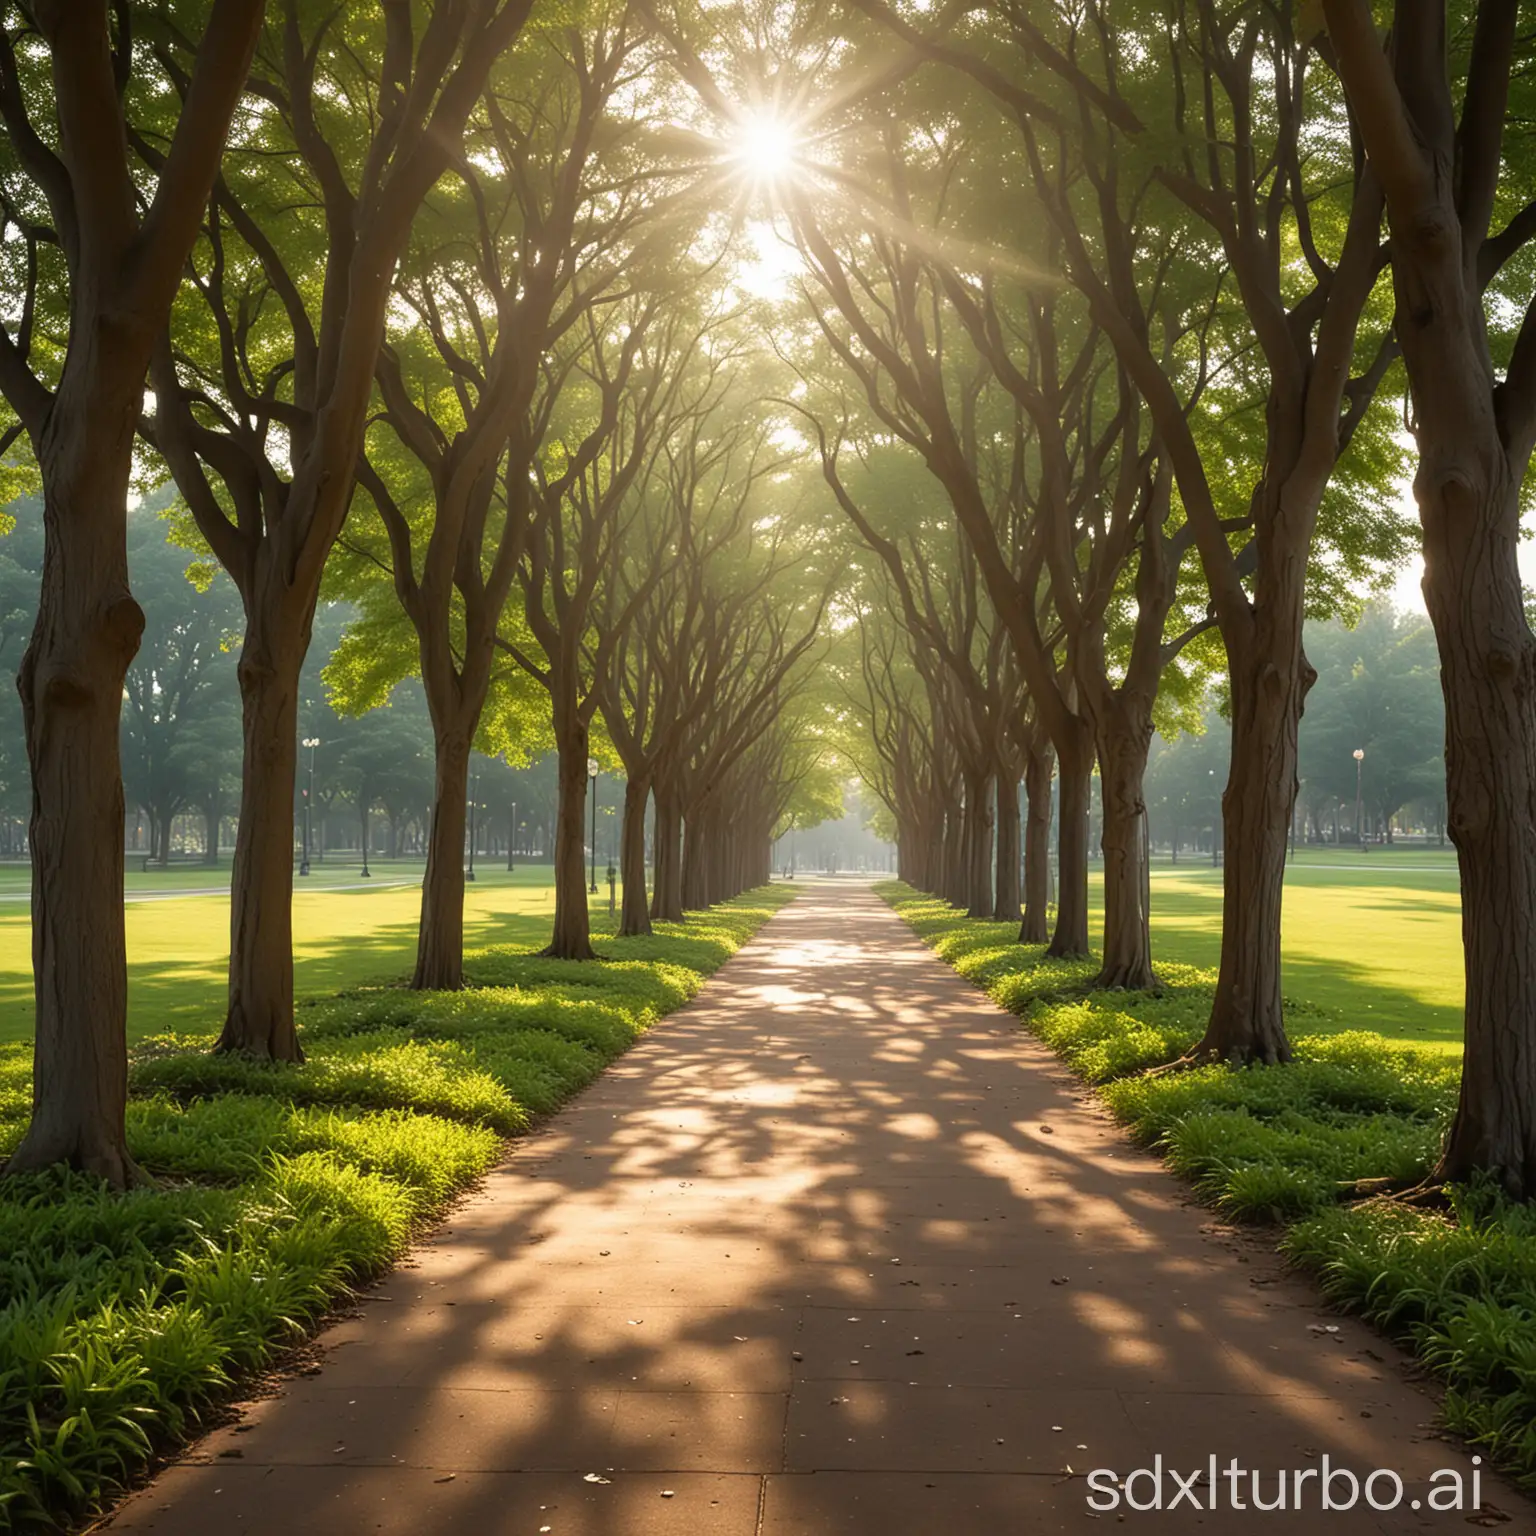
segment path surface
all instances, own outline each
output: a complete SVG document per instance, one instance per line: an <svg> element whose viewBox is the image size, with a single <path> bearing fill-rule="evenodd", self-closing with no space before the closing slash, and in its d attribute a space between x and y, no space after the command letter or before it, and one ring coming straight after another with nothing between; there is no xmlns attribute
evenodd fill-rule
<svg viewBox="0 0 1536 1536"><path fill-rule="evenodd" d="M326 1337L325 1367L248 1406L239 1425L216 1431L115 1516L113 1532L537 1536L984 1536L1145 1527L1161 1536L1276 1530L1387 1533L1468 1528L1462 1513L1318 1513L1317 1478L1303 1484L1305 1512L1238 1514L1223 1491L1219 1512L1090 1513L1085 1472L1167 1465L1186 1473L1234 1458L1264 1471L1320 1469L1324 1454L1357 1470L1397 1469L1416 1498L1435 1468L1471 1469L1467 1457L1431 1434L1432 1402L1404 1379L1404 1362L1363 1327L1330 1315L1260 1247L1226 1235L1151 1158L1130 1147L1050 1055L932 955L867 889L818 886L784 910L692 1003L653 1032L489 1179L443 1231ZM1485 1476L1483 1496L1514 1517L1509 1530L1536 1530L1534 1510Z"/></svg>

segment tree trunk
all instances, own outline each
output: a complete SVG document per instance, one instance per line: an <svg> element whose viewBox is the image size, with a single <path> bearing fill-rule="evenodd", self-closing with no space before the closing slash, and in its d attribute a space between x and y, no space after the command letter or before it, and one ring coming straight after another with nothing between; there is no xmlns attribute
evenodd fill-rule
<svg viewBox="0 0 1536 1536"><path fill-rule="evenodd" d="M1143 783L1152 730L1150 704L1144 710L1133 701L1117 697L1097 732L1103 819L1102 847L1104 859L1104 938L1102 967L1095 984L1099 986L1143 990L1157 985L1151 962L1150 915L1147 904L1146 819Z"/></svg>
<svg viewBox="0 0 1536 1536"><path fill-rule="evenodd" d="M242 699L244 742L241 803L232 874L231 947L227 1017L215 1050L286 1062L303 1061L293 1014L292 898L294 803L299 675L308 641L308 626L281 652L263 641L259 622L250 620L238 668Z"/></svg>
<svg viewBox="0 0 1536 1536"><path fill-rule="evenodd" d="M555 909L551 943L541 953L550 958L590 961L597 958L590 941L590 921L585 854L585 816L588 788L588 729L573 707L557 700L554 709L558 759L558 796L554 845Z"/></svg>
<svg viewBox="0 0 1536 1536"><path fill-rule="evenodd" d="M660 777L655 784L654 858L654 886L650 914L653 920L682 921L681 847L682 825L680 801L675 788Z"/></svg>
<svg viewBox="0 0 1536 1536"><path fill-rule="evenodd" d="M1090 735L1085 727L1073 730L1070 742L1057 744L1060 791L1060 819L1058 829L1058 892L1056 924L1045 955L1052 958L1076 958L1089 956L1088 863L1093 755Z"/></svg>
<svg viewBox="0 0 1536 1536"><path fill-rule="evenodd" d="M1049 861L1051 811L1054 754L1044 746L1029 751L1025 777L1027 815L1025 831L1024 909L1019 936L1020 943L1045 945L1049 939L1050 870Z"/></svg>
<svg viewBox="0 0 1536 1536"><path fill-rule="evenodd" d="M1420 437L1424 458L1415 483L1426 535L1425 597L1438 638L1446 716L1447 830L1457 853L1461 887L1465 980L1465 1047L1459 1100L1436 1177L1457 1182L1489 1175L1515 1200L1536 1199L1536 813L1536 648L1525 620L1516 554L1519 524L1518 483L1494 437L1443 440L1421 414Z"/></svg>
<svg viewBox="0 0 1536 1536"><path fill-rule="evenodd" d="M626 783L621 834L621 863L622 897L619 936L641 936L652 932L645 878L645 815L650 792L649 780L630 777Z"/></svg>
<svg viewBox="0 0 1536 1536"><path fill-rule="evenodd" d="M965 902L968 917L987 918L993 911L992 866L994 823L994 805L991 779L983 773L967 774L965 789L966 799L965 822Z"/></svg>
<svg viewBox="0 0 1536 1536"><path fill-rule="evenodd" d="M210 867L215 867L218 861L222 815L222 793L210 799L204 809L205 819L205 836L204 865Z"/></svg>
<svg viewBox="0 0 1536 1536"><path fill-rule="evenodd" d="M126 1150L126 952L123 920L125 807L120 764L120 719L124 680L142 634L144 618L128 587L125 520L134 408L99 421L91 410L68 408L56 401L43 453L45 551L37 620L18 676L32 789L30 829L32 945L36 1010L32 1118L6 1170L14 1173L60 1163L101 1176L119 1189L144 1179Z"/></svg>
<svg viewBox="0 0 1536 1536"><path fill-rule="evenodd" d="M1017 772L1005 769L996 776L997 835L994 918L1001 921L1021 922L1020 845L1021 824L1018 799L1019 779Z"/></svg>
<svg viewBox="0 0 1536 1536"><path fill-rule="evenodd" d="M1232 707L1231 769L1222 802L1223 912L1221 961L1211 1018L1193 1057L1242 1064L1287 1062L1291 1053L1284 1026L1281 983L1281 915L1290 815L1296 792L1298 731L1305 695L1316 675L1301 650L1301 606L1276 596L1264 607L1249 658L1228 659Z"/></svg>
<svg viewBox="0 0 1536 1536"><path fill-rule="evenodd" d="M696 803L689 811L684 822L681 883L682 887L682 906L685 912L702 910L710 904L710 861L713 845L718 843L717 829L713 824L712 805Z"/></svg>
<svg viewBox="0 0 1536 1536"><path fill-rule="evenodd" d="M464 856L467 813L467 786L470 744L466 735L440 732L435 741L435 783L426 868L423 883L417 958L411 986L419 990L451 990L463 987L463 935L465 880Z"/></svg>
<svg viewBox="0 0 1536 1536"><path fill-rule="evenodd" d="M967 889L965 855L965 828L962 810L957 800L950 800L946 805L942 845L940 894L946 902L955 907L964 907L967 903Z"/></svg>

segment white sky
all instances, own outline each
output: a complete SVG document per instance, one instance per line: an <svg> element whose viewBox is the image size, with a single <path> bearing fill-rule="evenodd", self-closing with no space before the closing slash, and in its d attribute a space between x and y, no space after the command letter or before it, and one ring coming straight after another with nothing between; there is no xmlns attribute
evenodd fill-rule
<svg viewBox="0 0 1536 1536"><path fill-rule="evenodd" d="M1420 585L1423 572L1423 558L1416 555L1398 574L1389 595L1399 608L1417 613L1426 612ZM1536 538L1531 537L1533 530L1527 528L1518 550L1518 561L1522 579L1527 586L1536 588ZM1405 482L1402 488L1400 500L1405 514L1416 522L1418 515L1410 484Z"/></svg>

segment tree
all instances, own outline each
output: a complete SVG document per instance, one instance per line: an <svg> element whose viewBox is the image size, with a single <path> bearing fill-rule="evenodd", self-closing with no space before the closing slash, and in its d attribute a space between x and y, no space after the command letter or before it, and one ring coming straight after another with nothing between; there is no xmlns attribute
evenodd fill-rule
<svg viewBox="0 0 1536 1536"><path fill-rule="evenodd" d="M1212 1015L1192 1057L1265 1062L1287 1059L1280 984L1280 918L1285 852L1294 797L1297 731L1311 672L1301 648L1309 562L1336 466L1359 429L1397 351L1390 315L1374 297L1382 268L1380 183L1350 151L1355 119L1290 9L1224 12L1192 0L1165 14L1115 12L1097 3L1046 19L991 7L959 35L931 36L897 18L876 0L859 2L931 58L963 72L986 90L1019 132L1037 205L1060 242L1061 264L1144 400L1171 463L1225 646L1231 693L1233 758L1224 804L1225 875L1222 958ZM1163 344L1188 289L1146 255L1175 224L1187 229L1175 260L1229 269L1236 312L1252 340L1253 381L1263 400L1263 432L1239 458L1245 483L1232 483L1229 458L1205 451L1209 418L1189 411L1189 349ZM1374 519L1366 501L1354 528L1334 522L1336 541L1360 546Z"/></svg>
<svg viewBox="0 0 1536 1536"><path fill-rule="evenodd" d="M1536 207L1529 178L1527 84L1513 79L1520 48L1519 7L1508 0L1478 0L1453 35L1445 6L1398 0L1385 50L1369 7L1356 0L1325 0L1323 12L1371 169L1382 187L1419 462L1414 484L1425 540L1424 594L1439 643L1446 714L1447 822L1461 873L1466 982L1465 1054L1460 1099L1436 1176L1452 1180L1488 1173L1519 1199L1536 1197L1536 821L1536 642L1527 623L1516 556L1522 492L1536 439L1536 305L1527 264L1515 261L1536 234ZM1501 317L1518 317L1507 335Z"/></svg>
<svg viewBox="0 0 1536 1536"><path fill-rule="evenodd" d="M518 573L530 644L502 632L497 641L548 693L560 778L555 840L555 909L550 958L593 959L583 856L591 726L604 695L619 643L665 568L666 538L642 533L654 467L666 441L708 412L728 351L711 358L704 343L719 323L719 314L696 314L662 291L635 292L613 310L583 317L575 366L585 385L564 391L558 430L552 430L531 496L530 524ZM644 553L644 573L623 588L616 577L625 545Z"/></svg>
<svg viewBox="0 0 1536 1536"><path fill-rule="evenodd" d="M16 0L0 11L0 253L7 295L0 331L0 392L15 419L0 426L0 455L24 434L42 479L44 560L37 620L18 677L32 789L33 968L37 1010L32 1122L5 1169L14 1173L62 1162L126 1186L140 1177L126 1149L126 959L122 909L123 859L119 723L124 678L139 643L144 617L129 589L125 517L136 429L152 349L163 331L244 82L263 11L261 0L224 0L157 7L200 39L188 52L180 113L172 116L134 28L149 7L98 0ZM129 134L154 134L162 145L152 182L129 159Z"/></svg>
<svg viewBox="0 0 1536 1536"><path fill-rule="evenodd" d="M643 36L627 4L586 12L580 25L541 29L532 45L509 57L493 79L469 132L475 149L459 167L464 195L418 219L415 253L396 286L415 323L384 346L378 384L384 401L363 467L363 482L386 529L395 591L419 638L419 669L434 724L437 776L414 986L442 988L462 985L463 860L469 754L492 681L498 627L529 535L531 474L571 362L558 345L639 259L632 233L657 194L652 166L638 171L608 110L615 92L633 84L633 62ZM405 456L428 485L412 507L387 465L391 454Z"/></svg>
<svg viewBox="0 0 1536 1536"><path fill-rule="evenodd" d="M497 61L522 30L532 0L467 0L430 7L418 34L414 7L330 8L317 21L295 0L286 0L280 19L264 29L251 82L252 107L209 197L199 250L169 342L157 350L152 374L157 410L148 435L168 464L206 540L239 589L247 618L239 665L245 748L232 900L229 1006L217 1049L294 1062L303 1059L293 1016L291 901L297 690L326 562L349 507L397 267L424 199L460 158L464 128ZM180 80L187 44L178 38L160 50L168 70ZM154 144L139 141L146 162L159 163Z"/></svg>
<svg viewBox="0 0 1536 1536"><path fill-rule="evenodd" d="M781 540L760 530L769 522L759 496L780 465L767 452L768 424L752 417L753 379L732 366L672 439L663 443L657 471L647 489L649 511L637 527L642 547L621 552L612 572L612 598L622 601L635 594L630 621L616 635L613 663L599 681L599 705L606 734L624 766L626 778L620 851L623 897L619 934L629 936L651 932L651 914L645 876L645 826L647 809L664 763L676 762L702 716L716 706L712 685L695 677L695 669L718 659L721 653L711 642L780 571L775 552ZM667 862L676 843L669 832L675 807L658 805L658 889L674 873ZM739 584L741 567L756 545L750 591Z"/></svg>

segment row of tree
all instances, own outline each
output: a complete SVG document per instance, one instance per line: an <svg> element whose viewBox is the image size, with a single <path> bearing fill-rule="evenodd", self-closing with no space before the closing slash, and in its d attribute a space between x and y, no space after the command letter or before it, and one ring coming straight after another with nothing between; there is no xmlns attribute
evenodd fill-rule
<svg viewBox="0 0 1536 1536"><path fill-rule="evenodd" d="M0 253L14 298L0 328L0 386L41 478L46 518L41 603L20 673L33 797L38 1110L13 1167L66 1159L124 1180L119 709L144 617L127 584L125 503L135 463L170 474L200 536L239 594L243 752L225 1048L295 1059L289 917L295 760L303 670L325 584L362 615L329 668L340 707L359 712L418 674L432 724L435 789L416 983L461 980L463 844L470 750L558 756L555 955L590 955L580 844L598 720L627 776L625 930L762 877L772 834L822 761L811 725L829 723L890 809L906 874L980 911L1006 912L1059 956L1088 953L1088 818L1096 769L1102 801L1105 986L1152 982L1145 779L1153 730L1188 720L1219 673L1230 725L1221 970L1198 1060L1284 1061L1279 910L1298 782L1307 618L1339 612L1412 542L1393 497L1408 457L1394 403L1406 394L1446 723L1446 823L1461 860L1467 941L1467 1071L1442 1173L1492 1172L1516 1195L1536 1191L1536 657L1515 563L1520 491L1536 436L1535 197L1524 147L1529 46L1504 0L1448 8L1401 0L1383 39L1364 0L1249 7L931 7L594 3L546 15L524 0L311 9L295 0L96 0L71 7L9 0L0 57ZM778 235L799 273L777 304L749 304L739 272ZM1059 811L1054 922L1039 859L1053 775ZM646 799L655 801L656 878L649 904L636 860ZM817 468L843 533L822 526L800 465ZM808 683L822 619L842 660Z"/></svg>
<svg viewBox="0 0 1536 1536"><path fill-rule="evenodd" d="M134 589L147 614L144 635L125 682L121 739L131 847L153 863L168 863L173 826L180 824L208 865L218 864L221 834L237 810L242 743L236 666L240 627L239 599L224 574L184 548L166 496L142 502L128 517L128 557ZM300 738L320 743L297 763L298 820L292 841L304 845L304 809L310 809L316 855L324 858L323 826L349 823L350 846L365 856L374 849L367 830L376 818L383 821L383 853L426 852L433 796L433 739L424 697L415 679L402 680L381 705L357 715L337 712L324 678L354 611L345 603L327 603L317 611L314 636L300 682ZM542 760L525 768L477 755L470 773L479 809L478 848L524 848L548 854L555 820L554 766ZM34 620L43 548L41 504L24 498L6 509L15 529L0 544L0 664L12 677ZM0 695L0 816L7 830L0 851L25 850L28 786L20 701L9 688Z"/></svg>
<svg viewBox="0 0 1536 1536"><path fill-rule="evenodd" d="M1062 956L1088 953L1086 877L1091 776L1102 784L1105 915L1100 984L1151 985L1145 774L1153 728L1186 712L1219 671L1231 736L1223 802L1224 914L1220 969L1207 1030L1190 1059L1267 1063L1288 1059L1279 965L1282 882L1298 786L1300 716L1316 672L1302 645L1306 619L1344 610L1372 568L1401 557L1410 536L1392 505L1411 431L1444 716L1446 825L1460 855L1467 944L1466 1054L1462 1097L1439 1171L1449 1178L1489 1171L1517 1196L1536 1189L1536 828L1529 811L1536 764L1536 657L1516 564L1520 494L1536 435L1536 315L1529 252L1536 214L1522 107L1530 50L1511 5L1398 3L1385 36L1363 0L1223 9L1195 0L1165 6L973 7L962 13L854 0L867 29L848 28L847 80L887 60L879 89L787 87L814 95L810 142L784 197L786 230L803 257L807 316L780 345L798 371L827 482L869 554L860 611L863 712L908 876L976 912L1022 913L1022 934ZM1049 934L1040 857L1049 759L1058 779L1059 892ZM990 838L1010 849L1015 784L1029 787L1022 901L1002 855L988 884ZM780 75L805 66L804 33L780 30Z"/></svg>
<svg viewBox="0 0 1536 1536"><path fill-rule="evenodd" d="M119 714L145 617L129 585L129 485L170 475L187 527L238 601L236 660L241 736L228 1007L219 1049L298 1061L292 990L292 832L306 665L323 593L350 600L360 615L327 668L337 708L361 716L415 675L430 719L433 783L416 986L461 984L466 815L472 749L521 762L552 746L558 765L553 956L590 959L583 813L595 758L611 753L626 773L624 933L765 879L773 836L819 755L792 703L808 672L828 588L817 529L756 405L758 359L727 278L734 235L709 185L724 156L662 134L666 92L678 90L661 38L625 0L541 15L525 0L325 8L235 0L49 4L7 3L0 32L0 252L9 295L0 335L0 389L13 415L0 447L25 441L42 488L44 551L37 616L19 672L30 780L37 1032L33 1119L10 1170L68 1161L124 1184L136 1178L121 1132L126 1079ZM643 831L648 799L655 801L655 890L647 899ZM144 686L160 710L176 680L157 672Z"/></svg>

